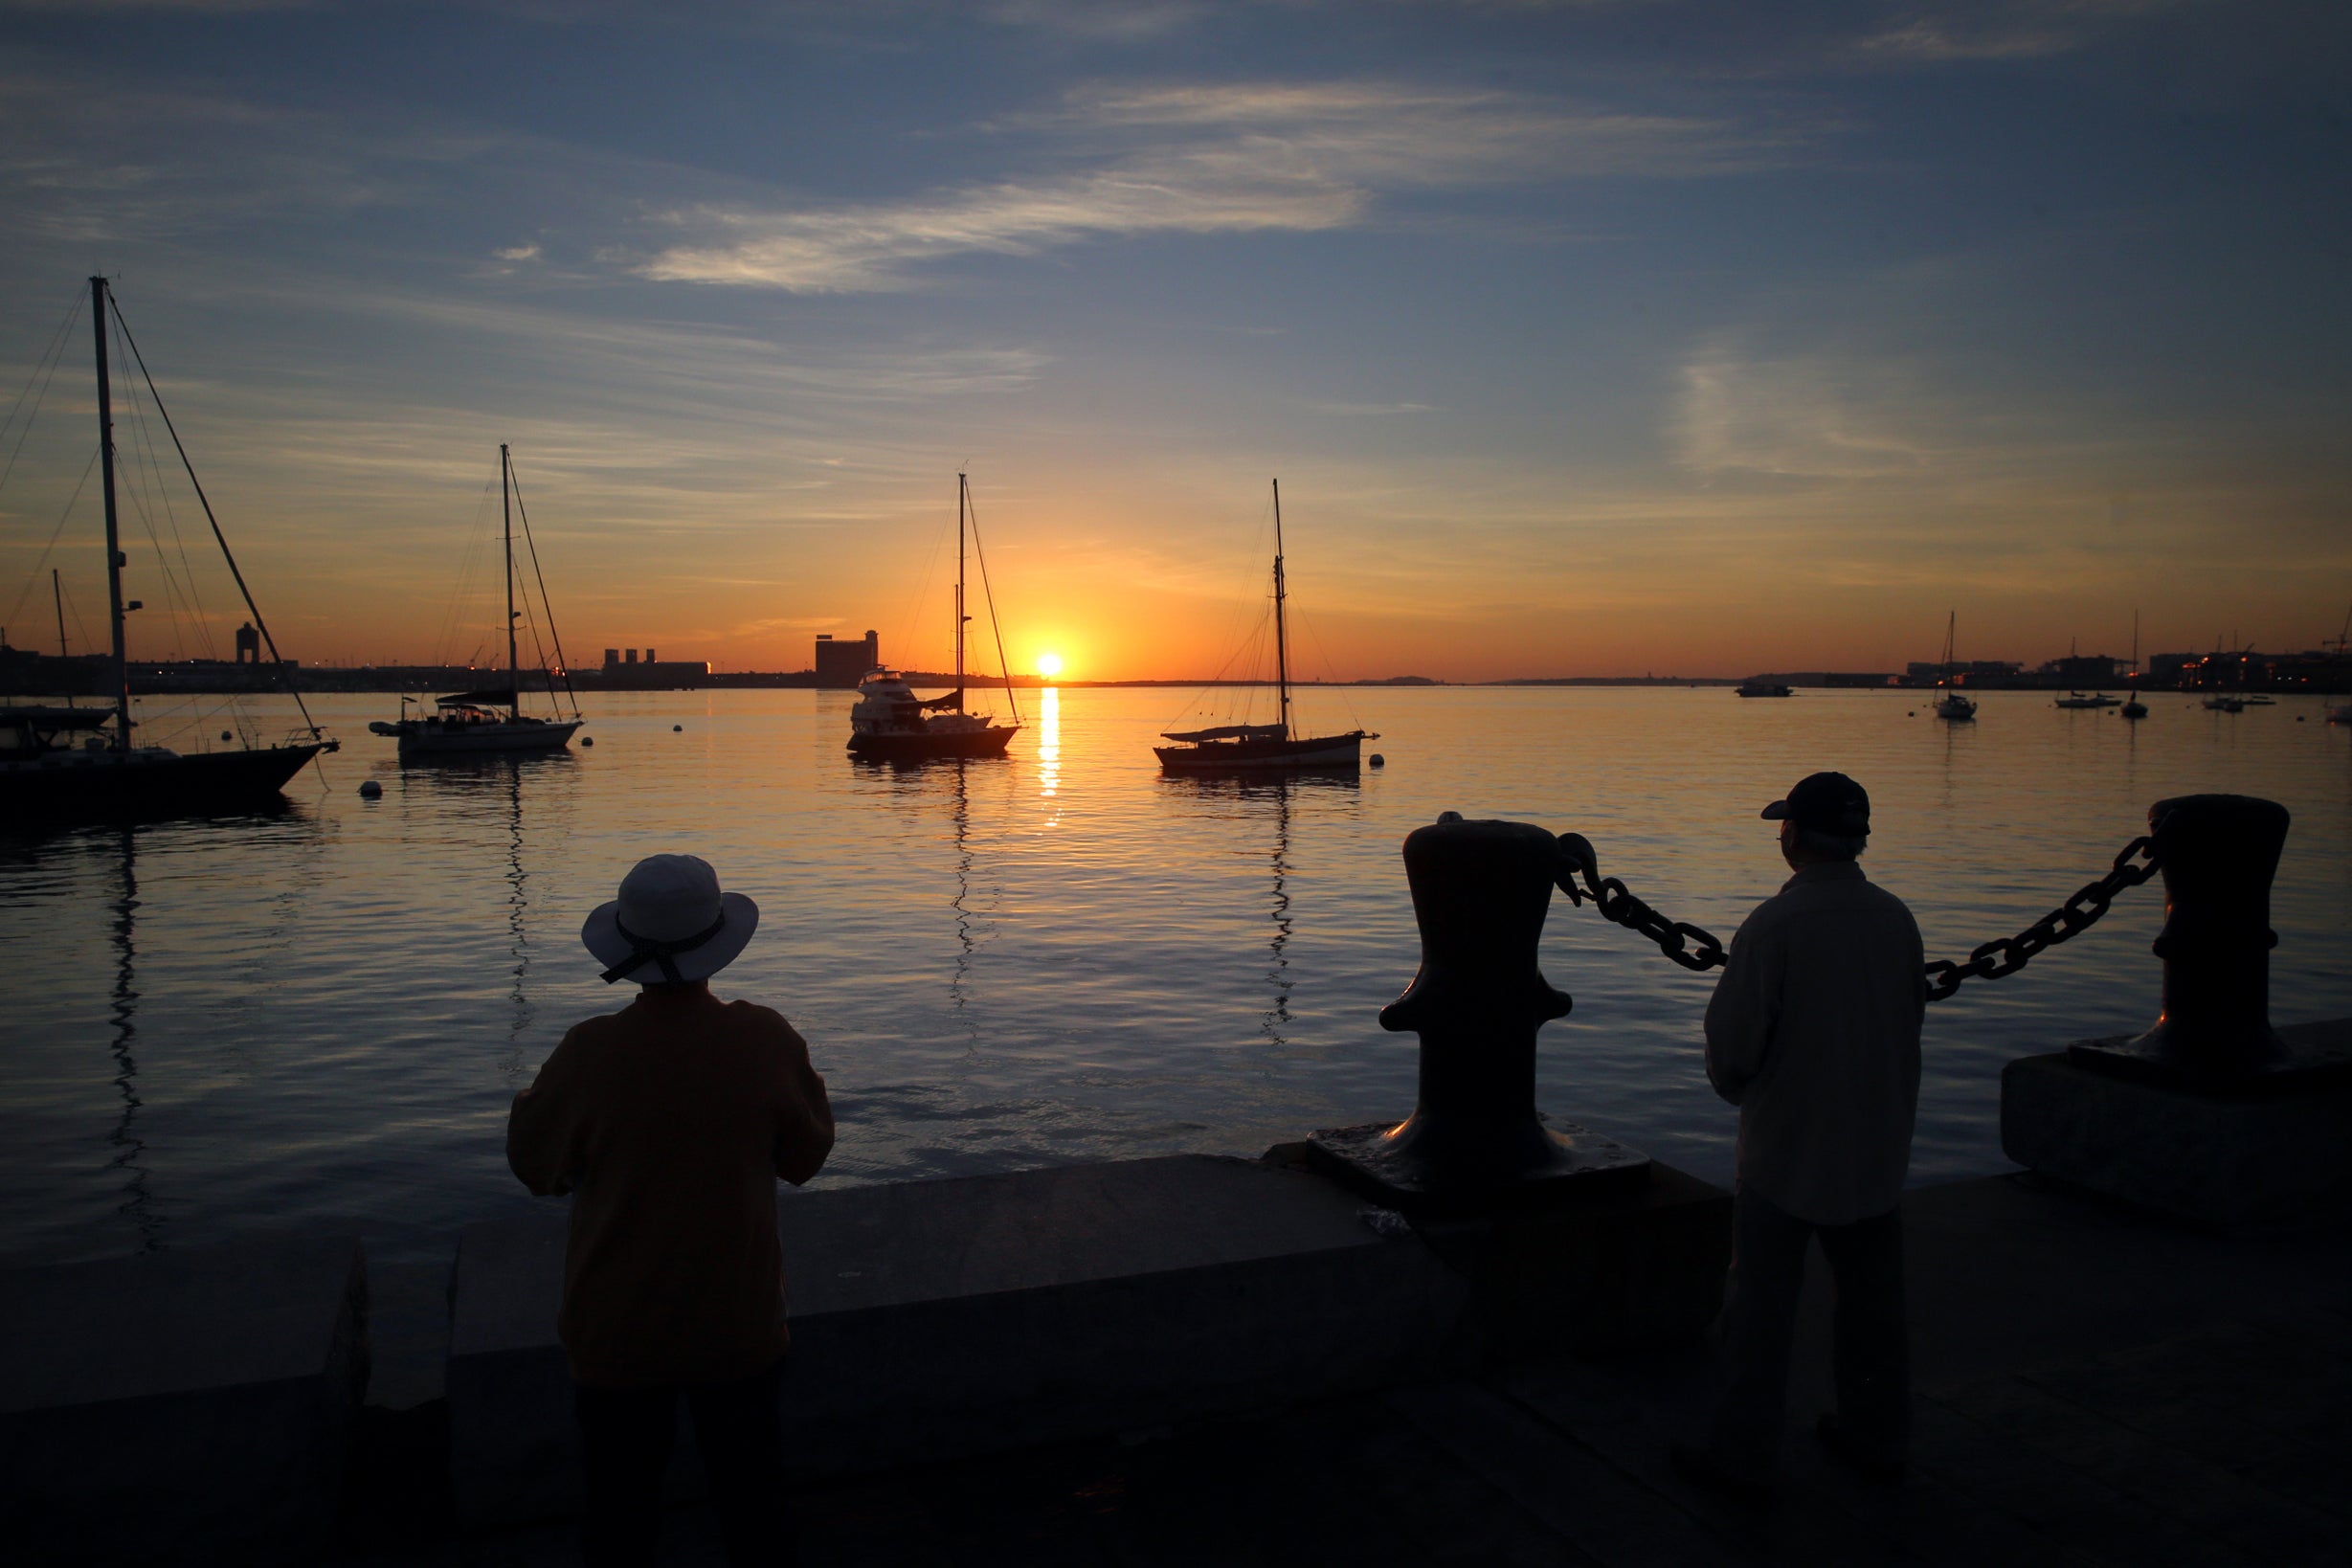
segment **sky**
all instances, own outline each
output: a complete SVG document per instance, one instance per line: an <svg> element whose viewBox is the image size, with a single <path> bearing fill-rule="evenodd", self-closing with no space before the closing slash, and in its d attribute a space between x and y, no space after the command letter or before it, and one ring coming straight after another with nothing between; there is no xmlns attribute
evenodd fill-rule
<svg viewBox="0 0 2352 1568"><path fill-rule="evenodd" d="M2129 652L2239 644L2303 649L2339 634L2352 588L2352 8L2171 0L1729 1L1097 0L399 4L0 0L0 607L11 643L55 650L49 568L59 568L76 651L104 630L88 314L66 324L90 273L105 273L283 654L308 661L467 661L495 651L498 444L510 443L563 645L575 664L623 645L737 669L806 668L814 636L879 630L886 659L931 668L947 661L957 473L968 473L1011 666L1058 652L1072 679L1182 679L1232 672L1264 609L1278 477L1302 675L1455 679L1895 668L1938 656L1952 615L1962 659ZM118 408L135 656L225 655L239 611L151 410Z"/></svg>

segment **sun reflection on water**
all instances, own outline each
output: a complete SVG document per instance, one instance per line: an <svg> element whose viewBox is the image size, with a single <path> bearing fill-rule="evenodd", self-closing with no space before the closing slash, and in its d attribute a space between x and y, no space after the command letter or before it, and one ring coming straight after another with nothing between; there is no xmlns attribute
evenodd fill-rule
<svg viewBox="0 0 2352 1568"><path fill-rule="evenodd" d="M1040 700L1037 751L1041 795L1049 798L1057 796L1061 773L1060 707L1058 687L1046 686L1040 692ZM1058 813L1049 816L1047 825L1054 825L1059 819Z"/></svg>

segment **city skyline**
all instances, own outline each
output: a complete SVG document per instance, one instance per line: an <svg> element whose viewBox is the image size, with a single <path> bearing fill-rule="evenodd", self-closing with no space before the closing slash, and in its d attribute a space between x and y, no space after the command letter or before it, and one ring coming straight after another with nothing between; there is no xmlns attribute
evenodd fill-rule
<svg viewBox="0 0 2352 1568"><path fill-rule="evenodd" d="M1263 598L1278 475L1305 676L1449 679L1888 669L1935 656L1956 609L1961 655L2039 661L2067 652L2181 651L2229 639L2286 651L2337 636L2352 588L2347 378L2346 19L2318 6L1835 4L1768 16L1729 5L1199 4L363 8L198 3L0 6L0 180L19 219L0 242L11 310L0 373L25 387L89 272L108 273L285 655L310 662L464 658L490 608L479 557L510 441L571 662L627 644L738 669L802 669L813 635L880 629L889 658L944 668L956 473L970 471L1012 669L1058 653L1070 680L1205 678L1229 662ZM66 506L93 449L86 313L0 491L0 591L17 646L48 647L46 541L85 629L103 623L93 495ZM173 531L153 486L129 540L136 657L203 654L193 610L161 590L144 527ZM243 616L218 574L202 580L213 648ZM159 436L120 422L125 469L152 462Z"/></svg>

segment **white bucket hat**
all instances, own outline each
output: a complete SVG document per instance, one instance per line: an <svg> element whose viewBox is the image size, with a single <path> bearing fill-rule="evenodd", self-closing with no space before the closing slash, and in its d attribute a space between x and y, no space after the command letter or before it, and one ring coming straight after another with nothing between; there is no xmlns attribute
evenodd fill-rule
<svg viewBox="0 0 2352 1568"><path fill-rule="evenodd" d="M626 978L641 983L695 981L710 976L741 954L756 928L759 910L751 899L740 893L722 892L714 868L697 856L659 853L641 860L622 880L616 900L599 906L586 920L581 934L584 945L606 969L601 977L609 984Z"/></svg>

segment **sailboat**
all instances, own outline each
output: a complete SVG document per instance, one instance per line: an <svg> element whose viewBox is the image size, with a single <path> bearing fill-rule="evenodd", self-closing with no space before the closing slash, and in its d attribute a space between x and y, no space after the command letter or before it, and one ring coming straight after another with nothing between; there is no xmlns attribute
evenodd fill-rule
<svg viewBox="0 0 2352 1568"><path fill-rule="evenodd" d="M1291 723L1292 701L1288 669L1287 595L1278 480L1273 482L1275 546L1272 571L1279 721L1269 725L1232 725L1180 732L1163 732L1162 738L1177 744L1153 748L1164 771L1180 773L1271 772L1359 768L1361 742L1380 737L1359 729L1321 736L1301 736Z"/></svg>
<svg viewBox="0 0 2352 1568"><path fill-rule="evenodd" d="M157 746L133 745L124 617L142 602L123 598L122 572L128 560L121 550L107 328L110 318L118 325L182 459L234 578L277 668L284 666L137 350L104 277L90 277L111 640L109 706L23 706L0 707L0 812L27 817L164 816L266 806L282 798L280 791L299 770L320 752L338 749L303 712L305 727L283 744L187 754Z"/></svg>
<svg viewBox="0 0 2352 1568"><path fill-rule="evenodd" d="M899 671L881 666L869 671L860 682L858 702L852 709L848 751L862 760L899 762L1002 756L1019 727L1017 706L1012 725L997 725L990 714L968 712L964 706L967 630L971 617L966 612L966 544L968 531L975 548L979 538L970 504L968 476L958 473L957 575L953 600L954 690L933 700L919 699ZM1000 626L996 625L992 594L988 592L1000 668L1004 663ZM1014 702L1010 679L1005 684L1008 706ZM986 593L987 575L983 550L980 562Z"/></svg>
<svg viewBox="0 0 2352 1568"><path fill-rule="evenodd" d="M1947 636L1940 663L1942 677L1938 682L1938 688L1943 694L1933 707L1934 715L1940 719L1956 722L1975 720L1979 704L1951 687L1950 683L1953 677L1956 624L1956 611L1948 613Z"/></svg>
<svg viewBox="0 0 2352 1568"><path fill-rule="evenodd" d="M403 698L403 714L396 722L374 721L369 727L373 734L397 737L399 757L547 752L563 749L584 723L575 706L571 716L544 719L522 712L516 622L522 613L516 609L513 532L515 486L509 446L501 443L500 457L506 605L507 682L505 687L468 691L437 698L431 713L412 715L406 709L414 699ZM556 639L557 660L561 662L560 638ZM551 697L554 680L549 673L548 683ZM547 611L553 636L551 608Z"/></svg>
<svg viewBox="0 0 2352 1568"><path fill-rule="evenodd" d="M2130 680L2134 683L2132 694L2119 709L2119 716L2127 720L2140 720L2146 717L2149 711L2139 696L2139 684L2141 678L2139 662L2139 615L2136 609L2135 614Z"/></svg>

